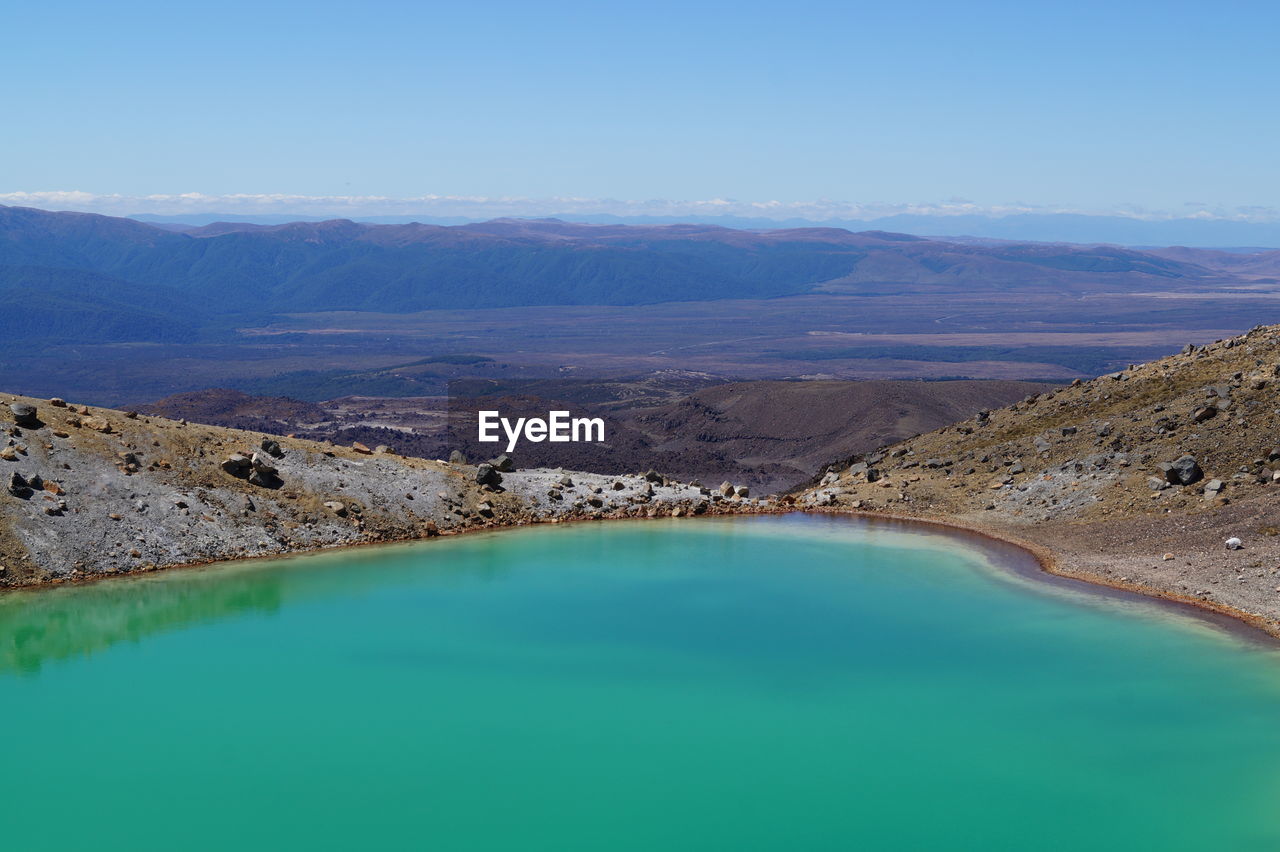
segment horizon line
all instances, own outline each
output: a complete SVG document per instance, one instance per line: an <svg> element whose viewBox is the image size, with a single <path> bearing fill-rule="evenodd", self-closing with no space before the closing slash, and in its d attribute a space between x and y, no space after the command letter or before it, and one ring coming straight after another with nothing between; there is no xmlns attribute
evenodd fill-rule
<svg viewBox="0 0 1280 852"><path fill-rule="evenodd" d="M1063 215L1111 218L1141 222L1207 222L1268 224L1280 222L1280 208L1258 205L1227 209L1197 202L1186 202L1187 211L1151 210L1128 204L1103 209L1017 202L987 206L960 198L938 202L866 203L820 199L809 201L744 201L726 198L698 200L649 199L637 200L574 197L470 196L433 194L401 197L370 195L305 195L278 193L211 194L196 192L138 195L92 193L78 190L0 191L0 204L128 217L147 216L298 216L312 218L424 217L481 221L499 218L553 218L559 216L610 216L620 218L704 218L826 222L837 221L866 222L897 217L979 218L996 219L1027 215Z"/></svg>

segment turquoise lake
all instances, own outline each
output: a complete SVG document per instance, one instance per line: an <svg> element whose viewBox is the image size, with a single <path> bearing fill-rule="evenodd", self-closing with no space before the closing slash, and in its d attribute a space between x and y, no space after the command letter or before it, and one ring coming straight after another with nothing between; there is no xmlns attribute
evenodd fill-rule
<svg viewBox="0 0 1280 852"><path fill-rule="evenodd" d="M1280 652L1186 612L1011 572L1006 554L974 541L916 527L790 514L778 517L598 523L536 528L266 562L242 563L0 597L1 848L8 850L602 850L1280 850Z"/></svg>

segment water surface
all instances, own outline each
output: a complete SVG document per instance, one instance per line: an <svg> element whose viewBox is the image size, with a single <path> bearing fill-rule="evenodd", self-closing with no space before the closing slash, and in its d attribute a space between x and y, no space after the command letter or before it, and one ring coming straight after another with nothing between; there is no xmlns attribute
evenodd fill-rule
<svg viewBox="0 0 1280 852"><path fill-rule="evenodd" d="M0 720L4 727L2 848L17 850L393 849L524 850L1274 850L1280 847L1280 665L1276 652L1151 603L1106 599L1017 577L968 540L919 529L795 515L782 517L573 525L214 568L0 597Z"/></svg>

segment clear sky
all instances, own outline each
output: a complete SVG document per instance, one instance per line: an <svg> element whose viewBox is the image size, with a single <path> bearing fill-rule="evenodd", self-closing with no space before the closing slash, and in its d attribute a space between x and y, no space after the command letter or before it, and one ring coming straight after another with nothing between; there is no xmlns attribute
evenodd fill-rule
<svg viewBox="0 0 1280 852"><path fill-rule="evenodd" d="M1280 205L1280 5L1273 2L746 2L332 2L276 3L21 2L0 1L0 192L59 190L127 194L453 195L641 199L813 200L1059 205L1097 211L1131 206L1175 212Z"/></svg>

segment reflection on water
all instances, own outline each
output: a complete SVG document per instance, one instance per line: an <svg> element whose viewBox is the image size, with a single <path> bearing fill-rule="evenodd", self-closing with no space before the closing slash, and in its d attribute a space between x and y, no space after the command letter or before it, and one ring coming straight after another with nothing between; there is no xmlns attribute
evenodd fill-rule
<svg viewBox="0 0 1280 852"><path fill-rule="evenodd" d="M161 574L110 579L83 585L0 593L0 673L36 673L45 662L90 655L122 642L134 642L151 635L250 614L269 615L279 611L285 603L357 595L371 587L400 581L410 572L418 582L437 580L444 583L461 572L473 579L492 579L504 570L498 561L485 560L456 563L432 549L435 543L354 549L274 561L261 560L166 572ZM423 548L420 558L407 565L401 557L406 548Z"/></svg>
<svg viewBox="0 0 1280 852"><path fill-rule="evenodd" d="M0 672L35 672L47 661L88 655L120 642L134 642L149 635L249 612L270 613L278 610L284 601L285 582L279 577L241 575L180 582L140 580L108 581L82 587L11 593L0 599Z"/></svg>

